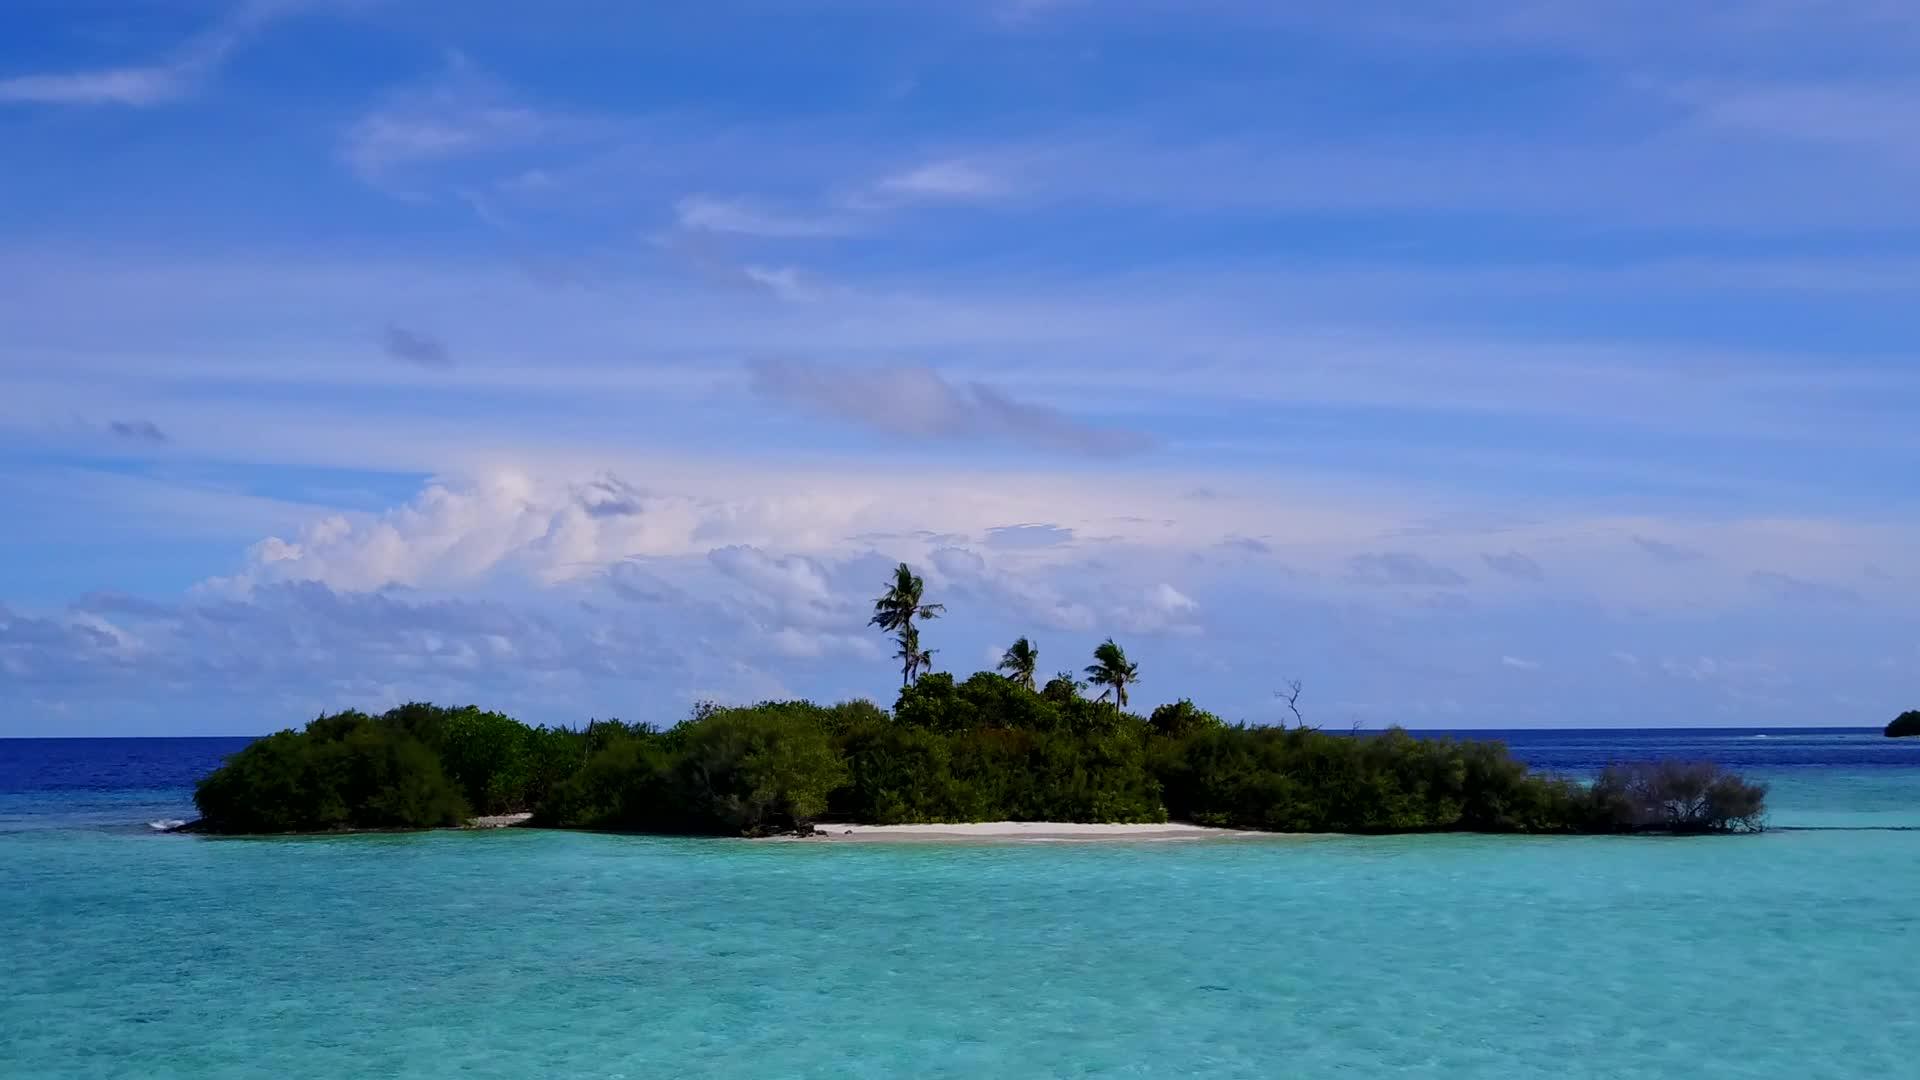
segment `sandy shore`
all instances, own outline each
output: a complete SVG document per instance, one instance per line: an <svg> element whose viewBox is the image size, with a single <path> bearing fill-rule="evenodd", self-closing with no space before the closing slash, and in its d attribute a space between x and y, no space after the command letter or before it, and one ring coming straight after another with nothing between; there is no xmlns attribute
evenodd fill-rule
<svg viewBox="0 0 1920 1080"><path fill-rule="evenodd" d="M1277 834L1207 827L1183 823L1142 824L1111 824L1056 822L979 822L943 824L891 825L823 824L816 836L775 838L800 842L903 842L926 841L949 842L1031 842L1174 841L1248 837L1271 837Z"/></svg>

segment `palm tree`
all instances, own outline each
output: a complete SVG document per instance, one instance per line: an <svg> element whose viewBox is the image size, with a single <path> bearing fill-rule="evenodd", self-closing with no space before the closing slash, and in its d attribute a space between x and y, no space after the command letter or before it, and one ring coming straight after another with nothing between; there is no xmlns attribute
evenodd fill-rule
<svg viewBox="0 0 1920 1080"><path fill-rule="evenodd" d="M899 648L893 657L903 663L903 685L915 679L925 670L930 671L935 650L924 650L920 648L917 628L907 627L898 635Z"/></svg>
<svg viewBox="0 0 1920 1080"><path fill-rule="evenodd" d="M1112 694L1117 712L1123 710L1127 703L1126 687L1138 679L1138 665L1128 661L1123 649L1110 637L1094 650L1095 663L1085 669L1092 684L1107 687L1099 697L1103 700Z"/></svg>
<svg viewBox="0 0 1920 1080"><path fill-rule="evenodd" d="M902 660L903 687L909 684L920 667L930 663L932 652L920 650L914 619L931 620L944 611L944 605L923 603L924 581L903 561L895 568L893 580L884 594L874 601L874 613L869 623L887 633L894 633L901 649L895 658Z"/></svg>
<svg viewBox="0 0 1920 1080"><path fill-rule="evenodd" d="M1016 640L1005 652L996 669L1008 672L1008 678L1030 690L1034 689L1038 650L1024 635Z"/></svg>

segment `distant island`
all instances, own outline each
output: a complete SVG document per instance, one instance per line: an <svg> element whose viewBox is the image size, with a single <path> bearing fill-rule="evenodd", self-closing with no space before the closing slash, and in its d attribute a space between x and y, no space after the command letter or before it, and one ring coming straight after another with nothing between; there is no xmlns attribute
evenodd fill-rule
<svg viewBox="0 0 1920 1080"><path fill-rule="evenodd" d="M1888 724L1884 730L1884 735L1891 738L1910 737L1920 737L1920 710L1912 710L1902 714Z"/></svg>
<svg viewBox="0 0 1920 1080"><path fill-rule="evenodd" d="M669 729L606 719L577 728L530 727L498 712L410 703L376 716L346 711L255 741L199 783L195 795L201 833L252 834L450 827L481 817L528 813L544 827L708 835L808 834L822 821L885 825L966 822L1184 823L1274 832L1719 833L1761 830L1766 789L1707 763L1652 762L1610 765L1589 783L1533 774L1494 741L1418 738L1396 727L1379 733L1331 734L1306 726L1231 725L1185 698L1138 716L1126 708L1139 669L1111 638L1097 648L1083 680L1067 670L1038 684L1038 649L1024 637L1007 650L998 670L966 678L930 671L933 653L920 645L920 626L943 610L923 601L921 580L902 564L872 620L898 644L903 686L891 712L871 702L770 701L743 707L700 706ZM1282 699L1295 706L1299 686Z"/></svg>

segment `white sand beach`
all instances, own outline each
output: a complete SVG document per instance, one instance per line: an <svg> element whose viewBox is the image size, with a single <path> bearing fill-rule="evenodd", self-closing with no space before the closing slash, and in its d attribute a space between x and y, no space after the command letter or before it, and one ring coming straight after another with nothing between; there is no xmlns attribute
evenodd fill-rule
<svg viewBox="0 0 1920 1080"><path fill-rule="evenodd" d="M999 821L993 822L892 825L822 824L813 837L786 837L774 838L802 842L1022 842L1183 841L1230 838L1270 838L1279 834L1218 828L1182 823L1159 823L1139 824Z"/></svg>

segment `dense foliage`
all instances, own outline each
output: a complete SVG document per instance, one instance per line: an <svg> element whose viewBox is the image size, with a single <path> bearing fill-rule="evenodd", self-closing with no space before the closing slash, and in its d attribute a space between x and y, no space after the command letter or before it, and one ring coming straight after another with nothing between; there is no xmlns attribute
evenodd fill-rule
<svg viewBox="0 0 1920 1080"><path fill-rule="evenodd" d="M1904 713L1888 724L1884 731L1886 737L1913 737L1920 736L1920 710L1913 710Z"/></svg>
<svg viewBox="0 0 1920 1080"><path fill-rule="evenodd" d="M313 720L304 732L284 731L249 745L199 784L194 795L206 828L222 832L263 833L341 829L418 828L459 824L469 808L432 749L401 727L354 711Z"/></svg>
<svg viewBox="0 0 1920 1080"><path fill-rule="evenodd" d="M1111 637L1096 647L1084 681L1064 670L1035 691L1038 649L1024 636L1005 651L996 669L963 680L935 671L919 631L945 608L926 599L924 581L901 562L874 601L870 624L895 640L903 685L892 713L864 700L827 707L800 700L733 708L703 705L670 730L595 721L582 730L532 728L496 712L410 703L376 718L355 712L317 719L303 732L284 731L248 747L200 784L195 796L207 831L270 832L449 825L471 814L532 813L537 823L557 827L740 835L809 828L820 817L882 824L977 821L1161 822L1169 818L1259 830L1369 832L1468 830L1496 832L1741 831L1761 828L1765 790L1708 765L1624 765L1608 768L1592 786L1531 774L1496 742L1419 739L1396 727L1380 735L1332 736L1311 728L1230 726L1184 697L1140 717L1126 710L1141 669ZM1300 684L1292 681L1280 697L1298 719Z"/></svg>
<svg viewBox="0 0 1920 1080"><path fill-rule="evenodd" d="M1497 832L1736 831L1760 827L1764 789L1707 765L1612 766L1591 786L1532 774L1495 742L1419 738L1398 729L1376 734L1328 734L1313 729L1229 725L1184 698L1141 717L1089 698L1066 676L1035 692L1016 678L981 672L960 683L944 672L924 675L904 689L891 713L863 700L825 707L807 702L768 702L740 709L704 706L668 730L601 721L581 730L530 728L497 713L409 704L377 718L348 712L257 742L204 782L196 795L210 830L258 832L446 825L471 812L533 811L540 825L594 829L739 835L802 828L817 820L905 823L978 820L1187 821L1260 830L1366 832L1461 830Z"/></svg>

